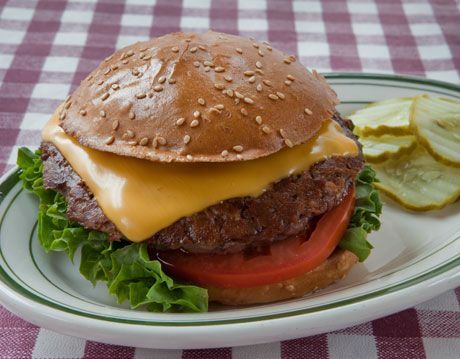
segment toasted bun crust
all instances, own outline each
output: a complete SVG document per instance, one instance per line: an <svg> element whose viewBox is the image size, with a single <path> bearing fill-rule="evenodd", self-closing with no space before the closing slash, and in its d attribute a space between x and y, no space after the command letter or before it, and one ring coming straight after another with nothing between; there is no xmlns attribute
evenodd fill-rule
<svg viewBox="0 0 460 359"><path fill-rule="evenodd" d="M310 72L293 57L272 48L267 44L236 36L209 31L203 34L174 33L123 48L107 58L87 77L65 103L60 115L62 128L82 144L99 150L156 161L205 162L219 162L255 159L278 151L284 147L303 143L315 135L324 120L331 118L338 101L336 95L321 76L315 72Z"/></svg>
<svg viewBox="0 0 460 359"><path fill-rule="evenodd" d="M336 281L344 277L358 260L354 254L346 250L336 250L325 262L313 270L295 278L273 284L248 288L225 288L209 287L208 290L210 301L217 302L227 305L244 305L266 303L274 302L292 298L300 297L306 294L326 287Z"/></svg>

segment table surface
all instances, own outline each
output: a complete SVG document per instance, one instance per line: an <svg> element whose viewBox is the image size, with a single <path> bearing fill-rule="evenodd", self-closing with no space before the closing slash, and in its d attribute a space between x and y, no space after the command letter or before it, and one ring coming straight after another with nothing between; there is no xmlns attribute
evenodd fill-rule
<svg viewBox="0 0 460 359"><path fill-rule="evenodd" d="M212 0L129 0L125 1L57 0L28 1L24 0L0 0L0 174L14 166L17 146L37 146L40 141L40 129L57 106L101 60L116 49L137 41L175 31L204 31L209 28L270 41L273 45L291 54L296 54L305 65L320 71L342 71L404 73L460 83L460 4L457 0L431 1L412 0L338 1ZM245 347L178 351L149 350L107 345L61 335L29 324L0 307L0 357L23 358L236 358L455 358L460 350L460 287L430 301L391 316L340 331L295 340Z"/></svg>

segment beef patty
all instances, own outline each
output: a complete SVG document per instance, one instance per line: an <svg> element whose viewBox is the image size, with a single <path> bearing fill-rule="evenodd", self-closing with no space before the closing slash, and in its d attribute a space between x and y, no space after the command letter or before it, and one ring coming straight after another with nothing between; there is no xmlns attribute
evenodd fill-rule
<svg viewBox="0 0 460 359"><path fill-rule="evenodd" d="M149 240L150 247L163 250L182 249L194 253L225 253L234 252L284 239L293 235L309 233L318 217L340 203L351 188L363 164L362 157L331 157L315 164L308 170L296 175L285 178L273 184L259 197L244 197L225 200L188 217L184 217L153 235ZM86 228L109 233L109 240L117 240L124 237L105 215L90 191L82 180L52 143L42 143L41 147L45 188L56 190L64 195L68 204L67 213L70 220L80 224ZM348 136L354 138L343 120L337 114L334 119L345 128Z"/></svg>

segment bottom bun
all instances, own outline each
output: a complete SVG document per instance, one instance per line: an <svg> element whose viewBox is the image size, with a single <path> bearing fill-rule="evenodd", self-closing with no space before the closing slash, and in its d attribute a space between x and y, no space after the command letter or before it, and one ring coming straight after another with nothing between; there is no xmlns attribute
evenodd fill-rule
<svg viewBox="0 0 460 359"><path fill-rule="evenodd" d="M324 263L314 269L299 276L294 278L271 284L247 288L230 288L208 287L209 300L213 302L218 302L227 305L244 305L266 303L274 302L292 298L300 297L308 293L324 288L338 280L344 278L353 265L357 263L358 259L351 251L337 249Z"/></svg>

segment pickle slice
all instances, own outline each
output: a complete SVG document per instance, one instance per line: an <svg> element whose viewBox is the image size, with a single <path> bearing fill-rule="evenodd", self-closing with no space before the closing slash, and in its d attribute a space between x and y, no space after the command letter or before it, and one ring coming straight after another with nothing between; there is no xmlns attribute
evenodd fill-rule
<svg viewBox="0 0 460 359"><path fill-rule="evenodd" d="M430 153L434 157L439 161L452 166L460 167L460 102L455 100L440 98L434 98L426 96L418 96L415 100L410 119L411 126L420 142Z"/></svg>
<svg viewBox="0 0 460 359"><path fill-rule="evenodd" d="M361 136L369 136L371 135L378 136L386 134L401 135L410 134L410 127L409 122L410 108L413 102L413 98L395 98L374 103L364 108L357 111L350 116L349 117L355 126L354 132Z"/></svg>
<svg viewBox="0 0 460 359"><path fill-rule="evenodd" d="M384 161L393 157L398 157L405 154L409 154L417 146L416 137L412 135L397 136L389 135L382 135L384 136L376 137L372 136L359 138L360 143L363 145L363 153L366 160L372 163L379 163Z"/></svg>
<svg viewBox="0 0 460 359"><path fill-rule="evenodd" d="M403 206L409 209L419 211L424 211L441 208L454 201L460 196L460 169L448 166L436 161L426 150L423 146L418 146L414 151L409 154L396 159L391 159L381 164L373 165L375 171L380 182L375 183L376 187Z"/></svg>

